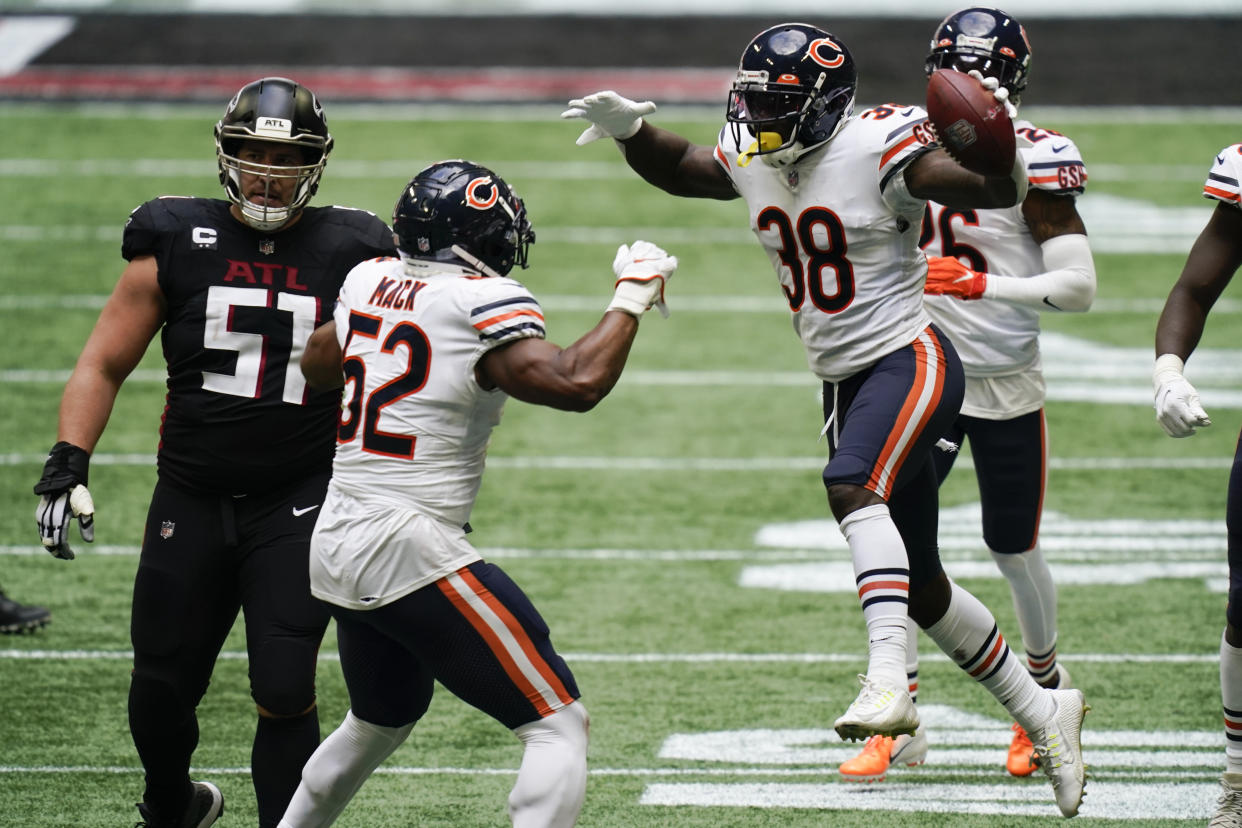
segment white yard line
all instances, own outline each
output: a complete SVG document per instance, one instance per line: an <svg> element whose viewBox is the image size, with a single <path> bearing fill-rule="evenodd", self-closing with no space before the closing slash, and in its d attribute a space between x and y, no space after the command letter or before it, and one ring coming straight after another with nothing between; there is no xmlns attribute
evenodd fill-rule
<svg viewBox="0 0 1242 828"><path fill-rule="evenodd" d="M584 653L562 652L561 656L571 663L646 664L782 664L866 663L866 653L631 653ZM1201 654L1106 653L1058 655L1059 659L1068 663L1099 664L1211 664L1219 661L1219 653L1214 652ZM132 660L132 650L52 650L0 649L0 661L101 661ZM244 651L223 651L217 658L225 660L244 661L248 657ZM947 663L949 658L941 653L920 653L920 661ZM338 653L321 651L318 660L326 662L339 662Z"/></svg>
<svg viewBox="0 0 1242 828"><path fill-rule="evenodd" d="M542 456L488 456L488 469L516 470L699 472L802 472L822 469L827 461L827 456L733 458L725 457L630 457ZM1222 457L1149 457L1049 458L1049 468L1058 470L1085 471L1230 469L1234 458ZM91 457L92 466L155 466L156 455L139 453L127 454L99 453ZM0 467L42 465L47 459L46 453L0 453ZM971 458L965 454L955 465L965 468L972 467Z"/></svg>

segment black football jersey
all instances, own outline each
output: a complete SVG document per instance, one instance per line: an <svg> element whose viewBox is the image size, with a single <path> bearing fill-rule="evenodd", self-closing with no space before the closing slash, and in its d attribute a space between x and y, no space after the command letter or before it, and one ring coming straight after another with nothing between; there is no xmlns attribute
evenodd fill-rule
<svg viewBox="0 0 1242 828"><path fill-rule="evenodd" d="M155 255L167 312L160 338L168 372L166 404L161 429L157 468L162 479L181 487L231 494L265 491L331 468L340 392L314 392L306 385L298 363L313 328L331 319L336 296L347 272L360 261L396 254L388 225L369 212L339 207L307 207L292 228L266 234L233 218L226 200L166 197L147 202L133 211L123 233L122 254L126 261L145 254Z"/></svg>

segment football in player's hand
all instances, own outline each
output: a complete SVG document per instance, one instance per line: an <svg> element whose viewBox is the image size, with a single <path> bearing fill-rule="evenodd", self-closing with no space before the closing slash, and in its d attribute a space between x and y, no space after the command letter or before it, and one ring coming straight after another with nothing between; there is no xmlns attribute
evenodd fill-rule
<svg viewBox="0 0 1242 828"><path fill-rule="evenodd" d="M976 173L991 176L1008 175L1013 167L1016 149L1014 126L1003 103L977 80L964 73L949 69L937 69L930 77L927 89L927 111L944 149L960 165Z"/></svg>

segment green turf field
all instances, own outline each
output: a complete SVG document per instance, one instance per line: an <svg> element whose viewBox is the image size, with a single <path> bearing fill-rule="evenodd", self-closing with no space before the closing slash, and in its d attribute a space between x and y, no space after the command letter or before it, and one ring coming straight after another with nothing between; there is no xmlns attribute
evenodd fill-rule
<svg viewBox="0 0 1242 828"><path fill-rule="evenodd" d="M682 262L668 293L672 318L645 318L626 376L594 413L577 415L509 403L473 517L473 541L530 592L576 674L592 717L591 774L582 826L1043 825L1058 819L1046 780L1004 774L1009 727L1001 706L924 641L920 699L933 747L927 764L870 787L839 783L835 767L855 750L838 742L830 724L854 697L866 643L844 543L828 517L821 481L820 402L766 259L745 227L745 206L668 198L633 177L609 142L575 148L576 129L550 108L509 119L420 110L328 109L336 144L317 201L363 207L387 218L401 185L426 162L464 156L494 167L526 199L538 237L524 280L544 302L551 339L566 345L597 320L611 293L614 247L641 236L669 248ZM1198 195L1213 153L1242 138L1235 118L1031 112L1033 120L1074 137L1093 177L1080 206L1097 250L1099 298L1091 314L1045 319L1052 464L1042 540L1061 588L1061 654L1092 705L1083 744L1092 776L1079 824L1202 825L1213 808L1223 757L1216 658L1225 601L1224 492L1242 411L1237 289L1227 291L1188 370L1216 424L1189 441L1165 438L1150 409L1151 344L1158 310L1211 206ZM51 606L55 621L38 635L0 638L0 826L112 826L132 823L143 782L127 729L128 605L163 399L158 345L123 390L92 466L98 540L73 562L55 561L37 547L31 490L52 441L61 387L121 266L120 230L130 209L156 194L220 196L210 135L216 109L134 109L0 105L0 322L7 346L0 352L0 585L18 600ZM504 824L504 799L519 763L518 743L503 727L441 691L414 735L362 789L340 826L487 826ZM196 773L219 783L228 801L223 826L255 824L248 770L252 717L241 634L234 630L201 709ZM942 489L945 568L991 607L1016 650L1021 647L1007 589L978 539L977 491L966 456ZM342 718L347 702L330 632L318 677L324 733ZM654 118L706 144L714 139L718 113L671 112Z"/></svg>

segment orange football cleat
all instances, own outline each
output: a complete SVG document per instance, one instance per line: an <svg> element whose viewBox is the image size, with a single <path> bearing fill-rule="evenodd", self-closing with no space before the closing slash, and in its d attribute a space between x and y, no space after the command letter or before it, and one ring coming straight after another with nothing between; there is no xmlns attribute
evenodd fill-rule
<svg viewBox="0 0 1242 828"><path fill-rule="evenodd" d="M1038 756L1035 752L1032 742L1024 728L1015 722L1011 725L1014 735L1007 753L1006 769L1012 776L1023 777L1031 775L1038 767Z"/></svg>
<svg viewBox="0 0 1242 828"><path fill-rule="evenodd" d="M845 781L869 783L884 781L889 767L893 742L893 738L878 734L868 738L861 752L856 756L842 763L839 767L839 771Z"/></svg>

